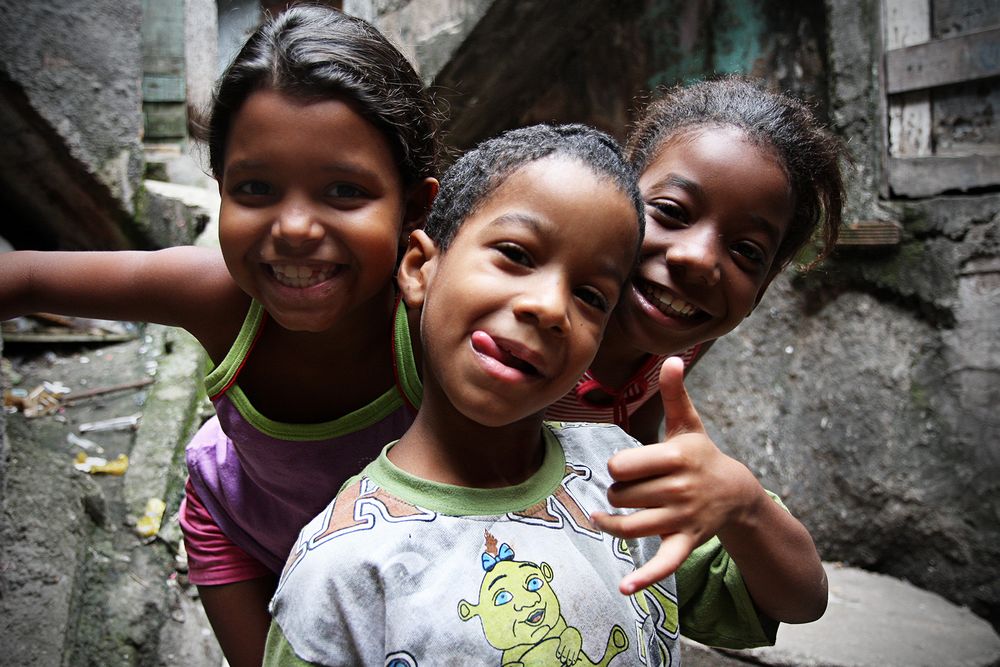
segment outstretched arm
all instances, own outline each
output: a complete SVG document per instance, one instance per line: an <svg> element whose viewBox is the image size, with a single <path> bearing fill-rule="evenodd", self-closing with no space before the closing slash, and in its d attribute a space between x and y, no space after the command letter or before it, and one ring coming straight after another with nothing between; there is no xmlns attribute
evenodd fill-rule
<svg viewBox="0 0 1000 667"><path fill-rule="evenodd" d="M68 315L116 320L152 322L185 328L209 347L214 336L231 342L234 332L219 324L233 318L241 319L247 298L234 283L218 250L185 246L156 251L58 252L19 251L0 254L0 320L35 312L51 312Z"/></svg>
<svg viewBox="0 0 1000 667"><path fill-rule="evenodd" d="M602 530L623 538L657 535L663 540L656 556L621 582L621 592L629 594L672 574L695 548L716 534L738 567L749 592L760 611L775 620L792 623L810 622L822 616L827 604L827 581L813 540L803 525L771 499L745 465L722 453L708 437L683 385L683 363L676 357L665 362L660 376L660 392L670 432L664 442L619 452L609 462L609 471L616 481L607 494L613 506L640 510L621 517L599 512L592 518Z"/></svg>

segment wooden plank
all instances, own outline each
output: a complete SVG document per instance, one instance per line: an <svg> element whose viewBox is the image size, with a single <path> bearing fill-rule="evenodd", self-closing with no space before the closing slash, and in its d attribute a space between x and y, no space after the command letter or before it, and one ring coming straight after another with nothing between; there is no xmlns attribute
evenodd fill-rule
<svg viewBox="0 0 1000 667"><path fill-rule="evenodd" d="M972 189L1000 185L1000 159L996 156L976 155L978 156L950 157L889 158L889 184L893 195L913 198L928 197L946 192L965 191Z"/></svg>
<svg viewBox="0 0 1000 667"><path fill-rule="evenodd" d="M1000 75L1000 28L890 50L885 54L886 80L886 92L890 95Z"/></svg>
<svg viewBox="0 0 1000 667"><path fill-rule="evenodd" d="M186 88L184 76L179 76L145 73L142 83L143 102L186 102Z"/></svg>
<svg viewBox="0 0 1000 667"><path fill-rule="evenodd" d="M840 230L836 246L843 246L886 247L899 245L901 238L901 225L895 221L873 220L860 220L846 225Z"/></svg>
<svg viewBox="0 0 1000 667"><path fill-rule="evenodd" d="M145 140L184 138L187 132L187 123L186 108L185 104L167 103L144 103L143 108L145 135Z"/></svg>
<svg viewBox="0 0 1000 667"><path fill-rule="evenodd" d="M890 156L911 157L932 155L932 126L930 96L928 91L911 92L908 96L888 100L889 129L888 136L888 151ZM893 50L928 41L931 37L930 10L929 0L884 0L884 42L886 50Z"/></svg>

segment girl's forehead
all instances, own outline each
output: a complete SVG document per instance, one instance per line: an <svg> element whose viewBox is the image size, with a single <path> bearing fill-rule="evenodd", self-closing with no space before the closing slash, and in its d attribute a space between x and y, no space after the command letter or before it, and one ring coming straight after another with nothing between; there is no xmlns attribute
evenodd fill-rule
<svg viewBox="0 0 1000 667"><path fill-rule="evenodd" d="M659 170L682 161L688 162L698 158L715 158L719 166L736 167L742 164L751 165L769 164L778 169L784 176L783 189L787 188L790 194L791 183L785 163L774 146L753 136L744 129L733 125L723 124L713 124L683 128L661 139L658 147L643 170L643 175Z"/></svg>

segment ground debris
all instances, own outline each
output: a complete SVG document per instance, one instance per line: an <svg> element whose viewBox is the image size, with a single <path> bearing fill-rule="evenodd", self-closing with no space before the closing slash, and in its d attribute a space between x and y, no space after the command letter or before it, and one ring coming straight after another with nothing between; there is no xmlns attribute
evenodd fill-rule
<svg viewBox="0 0 1000 667"><path fill-rule="evenodd" d="M106 474L118 476L124 475L128 468L129 463L128 456L124 454L120 454L117 458L109 462L108 460L102 457L94 457L88 456L83 452L79 452L74 459L74 468L82 472L93 474Z"/></svg>
<svg viewBox="0 0 1000 667"><path fill-rule="evenodd" d="M137 428L141 419L141 413L136 413L131 415L80 424L78 429L81 433L105 431L126 430L133 430Z"/></svg>

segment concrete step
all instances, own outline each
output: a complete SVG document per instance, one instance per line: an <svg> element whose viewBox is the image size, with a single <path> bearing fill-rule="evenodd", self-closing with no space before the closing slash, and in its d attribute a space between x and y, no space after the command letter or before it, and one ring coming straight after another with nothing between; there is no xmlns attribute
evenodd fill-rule
<svg viewBox="0 0 1000 667"><path fill-rule="evenodd" d="M716 651L686 641L684 651L684 667L730 667L746 663L782 667L992 667L1000 664L1000 637L985 620L937 595L890 577L828 562L825 566L830 581L830 598L827 612L818 622L802 625L781 625L776 646L740 652Z"/></svg>

